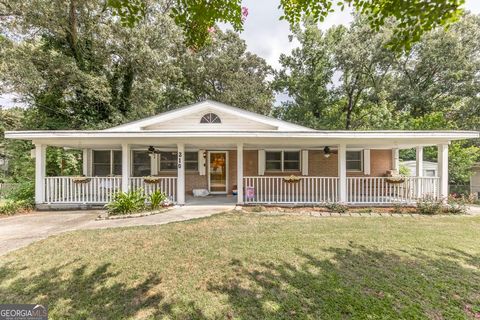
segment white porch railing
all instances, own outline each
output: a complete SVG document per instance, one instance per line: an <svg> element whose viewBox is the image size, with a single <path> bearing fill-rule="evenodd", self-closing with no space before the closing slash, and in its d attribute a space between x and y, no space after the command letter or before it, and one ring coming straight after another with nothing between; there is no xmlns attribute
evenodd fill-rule
<svg viewBox="0 0 480 320"><path fill-rule="evenodd" d="M244 202L248 204L321 204L338 202L338 177L299 177L299 181L291 182L284 181L286 177L251 176L244 178ZM439 194L439 177L405 177L402 183L389 183L387 177L347 177L347 204L378 204L401 203L413 204L420 198L429 195L438 200Z"/></svg>
<svg viewBox="0 0 480 320"><path fill-rule="evenodd" d="M347 202L354 204L362 203L369 204L402 203L415 203L417 199L429 195L436 199L439 197L439 178L435 177L405 177L403 182L399 183L389 183L387 177L347 177Z"/></svg>
<svg viewBox="0 0 480 320"><path fill-rule="evenodd" d="M338 177L299 177L299 181L291 182L284 181L286 177L256 176L249 177L244 177L244 203L261 203L270 204L274 203L295 204L324 203L337 202Z"/></svg>
<svg viewBox="0 0 480 320"><path fill-rule="evenodd" d="M73 177L65 176L61 176L59 177L44 177L44 203L50 204L55 203L88 204L86 203L99 204L107 203L112 200L113 196L116 192L121 190L121 177L88 177L86 181L80 182Z"/></svg>
<svg viewBox="0 0 480 320"><path fill-rule="evenodd" d="M145 183L143 177L130 177L130 190L143 190L144 195L148 195L157 190L159 190L167 195L167 196L172 202L176 202L177 181L177 177L161 177L159 183Z"/></svg>

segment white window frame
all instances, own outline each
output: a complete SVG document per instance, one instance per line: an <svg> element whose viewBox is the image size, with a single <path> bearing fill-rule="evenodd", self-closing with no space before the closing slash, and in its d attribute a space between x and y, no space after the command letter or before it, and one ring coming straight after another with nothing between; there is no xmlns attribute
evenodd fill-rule
<svg viewBox="0 0 480 320"><path fill-rule="evenodd" d="M185 161L184 159L185 164L185 168L186 172L199 172L199 168L200 164L199 159L199 155L198 151L185 151ZM187 160L187 156L186 158L187 153L191 153L196 154L197 157L196 161L191 160ZM187 169L187 163L197 163L197 169Z"/></svg>
<svg viewBox="0 0 480 320"><path fill-rule="evenodd" d="M170 173L177 172L177 163L178 159L176 158L172 161L164 161L167 162L171 162L175 163L175 169L163 169L162 171L161 165L162 161L161 158L161 154L159 154L157 158L158 164L157 169L158 167L158 173ZM177 151L175 150L161 150L161 152L172 153L177 153Z"/></svg>
<svg viewBox="0 0 480 320"><path fill-rule="evenodd" d="M265 172L302 172L302 154L301 150L297 149L284 149L280 150L276 149L266 149L265 152ZM298 170L296 169L292 170L288 169L289 170L285 169L284 165L285 161L284 154L286 152L295 152L299 153L299 158L298 163L299 161L299 166ZM281 158L280 162L281 164L281 170L277 170L267 169L267 158L266 154L269 152L281 152Z"/></svg>
<svg viewBox="0 0 480 320"><path fill-rule="evenodd" d="M110 153L110 172L108 176L121 176L119 175L115 175L113 174L114 164L114 151L120 151L121 153L121 149L93 149L89 152L91 152L90 159L91 159L90 170L91 175L94 176L94 168L95 164L94 159L94 152L97 151L109 151ZM123 166L123 163L120 164Z"/></svg>
<svg viewBox="0 0 480 320"><path fill-rule="evenodd" d="M363 149L350 149L346 151L346 153L351 152L359 152L360 154L360 160L347 160L348 156L345 157L345 167L348 168L347 163L350 161L354 162L353 161L357 162L360 161L360 169L347 169L347 172L363 172L364 166L364 158Z"/></svg>
<svg viewBox="0 0 480 320"><path fill-rule="evenodd" d="M130 173L131 177L135 177L133 173L134 173L134 152L142 151L143 152L147 152L148 154L148 150L142 149L134 149L130 150ZM150 161L150 172L152 168L151 167L152 165Z"/></svg>
<svg viewBox="0 0 480 320"><path fill-rule="evenodd" d="M160 155L158 155L157 160L157 172L160 173L170 173L177 172L178 170L178 166L177 168L176 166L174 170L162 170L161 167L161 159ZM186 172L199 172L199 167L200 165L198 153L198 150L186 150L185 153L197 153L197 170L185 169ZM159 150L162 152L175 153L178 151L176 150L173 149L169 150ZM195 162L193 161L189 161L185 160L185 164L187 162ZM175 159L175 163L177 163L178 159Z"/></svg>

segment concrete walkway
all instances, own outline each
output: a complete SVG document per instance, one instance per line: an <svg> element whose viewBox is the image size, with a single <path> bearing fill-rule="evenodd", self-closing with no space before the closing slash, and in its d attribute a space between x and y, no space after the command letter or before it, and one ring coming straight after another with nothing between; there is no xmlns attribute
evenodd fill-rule
<svg viewBox="0 0 480 320"><path fill-rule="evenodd" d="M163 213L144 217L112 220L95 220L101 211L71 211L57 212L53 211L14 216L0 219L0 256L6 253L25 246L33 242L64 232L85 229L99 229L119 227L124 227L148 225L157 225L199 218L207 217L217 213L233 210L236 205L228 205L192 206L176 207L171 209Z"/></svg>

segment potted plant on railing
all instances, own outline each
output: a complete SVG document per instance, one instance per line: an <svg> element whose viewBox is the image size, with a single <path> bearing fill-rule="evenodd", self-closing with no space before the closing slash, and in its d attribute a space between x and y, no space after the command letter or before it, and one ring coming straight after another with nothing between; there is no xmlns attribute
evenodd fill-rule
<svg viewBox="0 0 480 320"><path fill-rule="evenodd" d="M143 177L143 180L145 184L156 184L160 183L161 179L161 177L153 176L145 176L147 177Z"/></svg>
<svg viewBox="0 0 480 320"><path fill-rule="evenodd" d="M400 184L404 182L405 182L405 176L404 176L400 174L395 170L389 170L391 171L387 171L387 175L386 179L385 179L387 183L394 184Z"/></svg>
<svg viewBox="0 0 480 320"><path fill-rule="evenodd" d="M300 181L300 177L293 175L291 175L291 176L283 178L283 181L287 183L298 183Z"/></svg>
<svg viewBox="0 0 480 320"><path fill-rule="evenodd" d="M91 178L84 176L75 176L73 177L72 178L72 182L76 184L83 184L87 183L91 181Z"/></svg>

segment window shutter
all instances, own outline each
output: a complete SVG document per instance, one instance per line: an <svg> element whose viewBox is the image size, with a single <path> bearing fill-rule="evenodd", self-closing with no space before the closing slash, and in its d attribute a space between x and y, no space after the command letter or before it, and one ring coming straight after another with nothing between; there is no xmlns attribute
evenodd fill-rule
<svg viewBox="0 0 480 320"><path fill-rule="evenodd" d="M265 150L258 150L258 174L259 176L263 176L265 172L265 160L266 162L265 154Z"/></svg>
<svg viewBox="0 0 480 320"><path fill-rule="evenodd" d="M199 175L201 175L202 176L206 174L206 164L205 166L206 161L204 157L205 150L199 150L198 153L198 167Z"/></svg>
<svg viewBox="0 0 480 320"><path fill-rule="evenodd" d="M308 157L309 151L307 150L302 150L301 158L302 162L302 168L301 166L302 171L302 175L307 176L308 176L308 161L309 163Z"/></svg>
<svg viewBox="0 0 480 320"><path fill-rule="evenodd" d="M363 164L364 174L366 175L370 175L371 172L370 167L370 149L365 149L363 152Z"/></svg>

